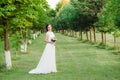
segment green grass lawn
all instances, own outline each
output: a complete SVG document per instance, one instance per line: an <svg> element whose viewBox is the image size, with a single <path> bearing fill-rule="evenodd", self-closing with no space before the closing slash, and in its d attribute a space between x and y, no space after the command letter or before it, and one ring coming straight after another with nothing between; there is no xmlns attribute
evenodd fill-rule
<svg viewBox="0 0 120 80"><path fill-rule="evenodd" d="M29 70L35 68L41 56L45 46L45 44L43 41L43 34L40 36L35 40L33 42L30 46L29 44L28 53L26 54L22 53L18 53L17 58L14 53L10 53L12 54L12 60L13 68L10 70L6 70L5 68L1 69L0 70L0 80L120 80L120 56L118 55L113 54L112 52L104 49L100 49L93 45L87 43L83 43L80 41L78 41L78 39L62 35L58 33L56 33L57 39L58 39L56 45L56 52L57 68L58 72L57 73L45 74L32 75L28 74Z"/></svg>

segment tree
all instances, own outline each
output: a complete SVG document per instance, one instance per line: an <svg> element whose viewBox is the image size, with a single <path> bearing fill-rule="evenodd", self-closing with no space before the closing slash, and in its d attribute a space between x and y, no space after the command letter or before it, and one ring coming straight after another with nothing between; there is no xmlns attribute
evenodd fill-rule
<svg viewBox="0 0 120 80"><path fill-rule="evenodd" d="M11 63L10 48L9 41L9 37L11 37L10 33L13 34L17 31L19 31L19 33L23 42L23 43L27 44L26 42L27 34L27 30L31 28L33 25L37 24L41 24L40 26L43 27L44 24L45 26L45 24L47 20L46 17L47 19L46 9L49 7L46 1L44 0L36 0L38 1L30 0L8 0L10 1L6 0L2 0L0 3L0 22L1 20L0 25L0 33L4 34L5 49L6 65L7 69L11 69L12 65ZM44 23L42 24L40 23ZM44 17L41 17L42 16Z"/></svg>
<svg viewBox="0 0 120 80"><path fill-rule="evenodd" d="M56 23L55 27L56 25L55 29L57 30L61 29L62 30L68 29L72 29L72 24L74 21L73 20L75 15L76 15L75 11L76 12L74 8L71 4L66 4L68 5L64 6L62 10L60 10L59 15L55 17L54 22L53 20L54 24ZM72 23L72 21L73 21L73 22ZM74 27L74 29L75 29L75 28Z"/></svg>
<svg viewBox="0 0 120 80"><path fill-rule="evenodd" d="M116 43L116 39L115 38L118 37L119 33L119 28L120 24L119 26L120 19L118 19L120 15L120 11L119 7L120 7L119 5L120 1L118 0L108 0L110 1L106 1L106 3L103 9L98 15L99 21L95 24L98 26L98 30L101 32L107 33L108 32L109 33L114 32L114 42ZM104 41L103 39L102 41Z"/></svg>
<svg viewBox="0 0 120 80"><path fill-rule="evenodd" d="M14 14L12 14L15 9L16 9L14 5L12 3L14 2L11 0L9 1L1 1L0 4L0 18L1 22L0 23L1 27L4 31L3 30L4 37L4 41L5 49L4 47L5 52L5 56L6 64L7 69L10 69L12 66L10 52L9 40L8 36L9 38L8 32L10 28L11 25L9 25L11 21L11 20L14 16Z"/></svg>

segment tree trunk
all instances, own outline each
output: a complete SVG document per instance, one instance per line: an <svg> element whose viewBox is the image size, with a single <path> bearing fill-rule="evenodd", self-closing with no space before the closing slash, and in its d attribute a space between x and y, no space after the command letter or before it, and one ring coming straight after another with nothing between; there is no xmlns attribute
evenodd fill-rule
<svg viewBox="0 0 120 80"><path fill-rule="evenodd" d="M82 30L80 29L79 35L81 40L82 40Z"/></svg>
<svg viewBox="0 0 120 80"><path fill-rule="evenodd" d="M58 30L58 33L60 33L60 30Z"/></svg>
<svg viewBox="0 0 120 80"><path fill-rule="evenodd" d="M62 29L62 34L64 34L64 29Z"/></svg>
<svg viewBox="0 0 120 80"><path fill-rule="evenodd" d="M66 30L64 30L64 34L66 34Z"/></svg>
<svg viewBox="0 0 120 80"><path fill-rule="evenodd" d="M75 37L77 37L77 33L78 32L74 31L75 35Z"/></svg>
<svg viewBox="0 0 120 80"><path fill-rule="evenodd" d="M68 30L66 30L66 34L68 37Z"/></svg>
<svg viewBox="0 0 120 80"><path fill-rule="evenodd" d="M88 31L86 31L86 38L88 41Z"/></svg>
<svg viewBox="0 0 120 80"><path fill-rule="evenodd" d="M33 38L35 41L36 37L35 32L33 35Z"/></svg>
<svg viewBox="0 0 120 80"><path fill-rule="evenodd" d="M104 44L104 32L101 32L102 44Z"/></svg>
<svg viewBox="0 0 120 80"><path fill-rule="evenodd" d="M60 33L62 33L62 30L60 30Z"/></svg>
<svg viewBox="0 0 120 80"><path fill-rule="evenodd" d="M68 37L70 32L68 29L67 32Z"/></svg>
<svg viewBox="0 0 120 80"><path fill-rule="evenodd" d="M104 33L105 44L106 46L106 33Z"/></svg>
<svg viewBox="0 0 120 80"><path fill-rule="evenodd" d="M90 27L90 40L92 43L92 32Z"/></svg>
<svg viewBox="0 0 120 80"><path fill-rule="evenodd" d="M4 42L5 48L4 46L5 50L5 54L6 66L7 69L11 69L12 67L11 57L10 50L9 42L8 33L8 29L4 29Z"/></svg>
<svg viewBox="0 0 120 80"><path fill-rule="evenodd" d="M71 30L67 31L70 33L68 33L70 37L71 35Z"/></svg>
<svg viewBox="0 0 120 80"><path fill-rule="evenodd" d="M28 42L30 44L32 44L32 39L29 39Z"/></svg>
<svg viewBox="0 0 120 80"><path fill-rule="evenodd" d="M75 31L73 31L73 37L75 37Z"/></svg>
<svg viewBox="0 0 120 80"><path fill-rule="evenodd" d="M26 53L27 51L27 43L25 41L21 46L21 52L22 52Z"/></svg>
<svg viewBox="0 0 120 80"><path fill-rule="evenodd" d="M74 38L74 31L72 29L72 35Z"/></svg>
<svg viewBox="0 0 120 80"><path fill-rule="evenodd" d="M94 42L96 42L96 30L97 29L93 28L94 34Z"/></svg>
<svg viewBox="0 0 120 80"><path fill-rule="evenodd" d="M72 37L74 37L74 31L72 29Z"/></svg>
<svg viewBox="0 0 120 80"><path fill-rule="evenodd" d="M116 41L117 43L115 35L114 37L114 48L118 47L117 46Z"/></svg>
<svg viewBox="0 0 120 80"><path fill-rule="evenodd" d="M21 38L21 47L20 45L21 49L21 53L22 52L26 53L27 51L27 41L26 37L23 37L23 32L22 31L20 32ZM35 32L34 34L34 38L36 38ZM26 36L28 35L26 34L25 34Z"/></svg>
<svg viewBox="0 0 120 80"><path fill-rule="evenodd" d="M72 30L70 30L70 36L72 36Z"/></svg>

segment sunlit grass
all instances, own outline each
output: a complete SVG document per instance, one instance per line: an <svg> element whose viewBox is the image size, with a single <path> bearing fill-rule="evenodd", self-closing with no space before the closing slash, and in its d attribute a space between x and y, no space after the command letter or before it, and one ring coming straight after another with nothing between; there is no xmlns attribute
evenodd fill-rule
<svg viewBox="0 0 120 80"><path fill-rule="evenodd" d="M13 52L12 54L12 58L13 68L10 70L6 70L5 68L0 71L0 80L119 80L120 78L120 57L119 55L115 55L110 51L96 47L96 45L92 45L87 43L84 43L76 38L65 36L58 33L56 33L57 38L56 49L56 54L57 68L58 72L44 75L42 74L36 75L32 75L28 74L28 71L36 67L37 64L41 56L45 46L45 44L43 40L43 34L40 36L35 40L33 42L31 45L27 45L29 46L28 50L28 54L20 53L19 52L17 58Z"/></svg>

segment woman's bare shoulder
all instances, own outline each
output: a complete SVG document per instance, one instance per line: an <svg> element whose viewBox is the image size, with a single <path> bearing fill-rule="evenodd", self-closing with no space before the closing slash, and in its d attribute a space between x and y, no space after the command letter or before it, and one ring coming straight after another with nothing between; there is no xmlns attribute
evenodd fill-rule
<svg viewBox="0 0 120 80"><path fill-rule="evenodd" d="M46 32L46 35L49 35L49 32Z"/></svg>

